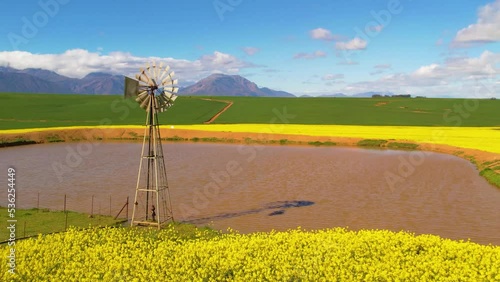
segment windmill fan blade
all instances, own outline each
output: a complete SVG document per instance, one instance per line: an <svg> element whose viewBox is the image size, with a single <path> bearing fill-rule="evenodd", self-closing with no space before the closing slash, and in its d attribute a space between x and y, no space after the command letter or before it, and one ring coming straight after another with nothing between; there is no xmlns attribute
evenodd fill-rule
<svg viewBox="0 0 500 282"><path fill-rule="evenodd" d="M173 94L167 91L165 91L164 94L166 97L166 98L170 99L173 97L171 96L175 96Z"/></svg>
<svg viewBox="0 0 500 282"><path fill-rule="evenodd" d="M171 72L168 76L163 79L161 84L163 85L167 85L171 84L172 80L172 74Z"/></svg>
<svg viewBox="0 0 500 282"><path fill-rule="evenodd" d="M168 72L170 68L168 65L164 68L163 69L160 65L160 68L164 70L161 71L161 75L158 78L159 81L163 81L163 80L168 73Z"/></svg>
<svg viewBox="0 0 500 282"><path fill-rule="evenodd" d="M141 102L148 96L148 92L147 91L143 91L139 93L136 99L137 102Z"/></svg>
<svg viewBox="0 0 500 282"><path fill-rule="evenodd" d="M173 102L177 97L177 96L169 92L165 92L165 95L169 102Z"/></svg>
<svg viewBox="0 0 500 282"><path fill-rule="evenodd" d="M141 108L145 109L149 108L150 100L151 99L150 95L147 95L147 96L142 102L140 105Z"/></svg>
<svg viewBox="0 0 500 282"><path fill-rule="evenodd" d="M145 72L144 70L138 75L136 75L136 77L139 81L143 82L152 87L155 86L153 82L148 76Z"/></svg>
<svg viewBox="0 0 500 282"><path fill-rule="evenodd" d="M157 69L153 66L154 64L154 62L151 62L149 66L146 69L146 74L149 79L154 82L152 86L157 86L154 80L156 77L155 69Z"/></svg>
<svg viewBox="0 0 500 282"><path fill-rule="evenodd" d="M177 87L172 87L170 88L163 90L167 92L169 93L174 94L175 94L177 93L179 88Z"/></svg>
<svg viewBox="0 0 500 282"><path fill-rule="evenodd" d="M161 109L163 109L167 107L168 105L168 101L164 98L165 97L161 95L159 96L158 97L158 107Z"/></svg>
<svg viewBox="0 0 500 282"><path fill-rule="evenodd" d="M151 64L153 71L153 77L156 78L157 78L158 74L158 70L156 64L156 63L154 60Z"/></svg>
<svg viewBox="0 0 500 282"><path fill-rule="evenodd" d="M159 95L158 97L157 95L157 100L159 105L160 105L164 104L165 100L164 95Z"/></svg>
<svg viewBox="0 0 500 282"><path fill-rule="evenodd" d="M145 78L146 79L145 82L149 84L147 85L154 86L154 84L152 82L152 78L154 78L154 74L153 73L150 65L148 65L145 70L143 70L142 74Z"/></svg>

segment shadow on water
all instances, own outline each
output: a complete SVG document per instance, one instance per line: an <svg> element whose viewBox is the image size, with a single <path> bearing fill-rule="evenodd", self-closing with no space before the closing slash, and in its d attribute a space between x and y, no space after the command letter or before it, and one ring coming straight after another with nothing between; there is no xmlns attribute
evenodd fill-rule
<svg viewBox="0 0 500 282"><path fill-rule="evenodd" d="M251 209L243 211L231 213L225 213L207 217L199 218L192 219L183 221L184 223L201 224L205 224L213 221L232 218L268 211L273 210L267 216L272 216L281 215L285 213L286 209L302 207L314 205L315 203L311 201L300 200L298 201L280 201L268 203L262 206L261 208Z"/></svg>

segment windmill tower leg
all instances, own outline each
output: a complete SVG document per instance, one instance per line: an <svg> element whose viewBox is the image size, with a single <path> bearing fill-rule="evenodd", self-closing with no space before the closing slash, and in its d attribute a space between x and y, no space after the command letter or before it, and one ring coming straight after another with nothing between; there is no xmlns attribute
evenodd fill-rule
<svg viewBox="0 0 500 282"><path fill-rule="evenodd" d="M159 229L166 223L174 220L172 212L171 203L168 186L167 177L160 132L156 110L155 99L150 99L149 109L147 113L146 127L143 141L142 152L137 181L135 197L131 225L154 226Z"/></svg>

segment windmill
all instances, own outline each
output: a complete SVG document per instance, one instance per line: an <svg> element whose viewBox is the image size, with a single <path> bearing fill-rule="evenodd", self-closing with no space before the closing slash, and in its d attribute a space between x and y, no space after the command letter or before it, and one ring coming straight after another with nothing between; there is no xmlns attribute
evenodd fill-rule
<svg viewBox="0 0 500 282"><path fill-rule="evenodd" d="M170 108L177 97L176 94L178 90L177 81L173 79L174 71L170 72L169 66L157 65L154 61L143 69L141 68L139 73L135 75L136 79L125 77L125 98L133 97L146 112L146 122L140 162L134 201L131 225L150 226L161 228L161 226L169 221L173 221L172 208L167 180L167 176L158 120L158 113L163 112Z"/></svg>

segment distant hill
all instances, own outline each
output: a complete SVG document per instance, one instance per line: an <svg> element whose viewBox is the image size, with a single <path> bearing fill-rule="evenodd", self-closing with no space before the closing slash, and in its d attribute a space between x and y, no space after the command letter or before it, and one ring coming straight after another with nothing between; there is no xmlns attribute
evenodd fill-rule
<svg viewBox="0 0 500 282"><path fill-rule="evenodd" d="M334 94L324 94L317 97L349 97L349 96L342 93L336 93Z"/></svg>
<svg viewBox="0 0 500 282"><path fill-rule="evenodd" d="M0 91L5 92L33 92L34 89L39 93L66 93L69 91L64 86L32 76L28 74L20 73L0 72Z"/></svg>
<svg viewBox="0 0 500 282"><path fill-rule="evenodd" d="M179 93L188 95L234 96L257 96L280 97L295 97L295 95L287 92L274 90L264 87L260 88L254 83L241 76L237 75L213 74L199 81L193 85L180 89Z"/></svg>
<svg viewBox="0 0 500 282"><path fill-rule="evenodd" d="M29 69L19 70L11 68L0 67L0 92L19 92L42 93L88 94L123 94L124 88L124 79L122 75L115 75L104 73L91 73L81 79L71 78L63 76L51 71L42 69Z"/></svg>

